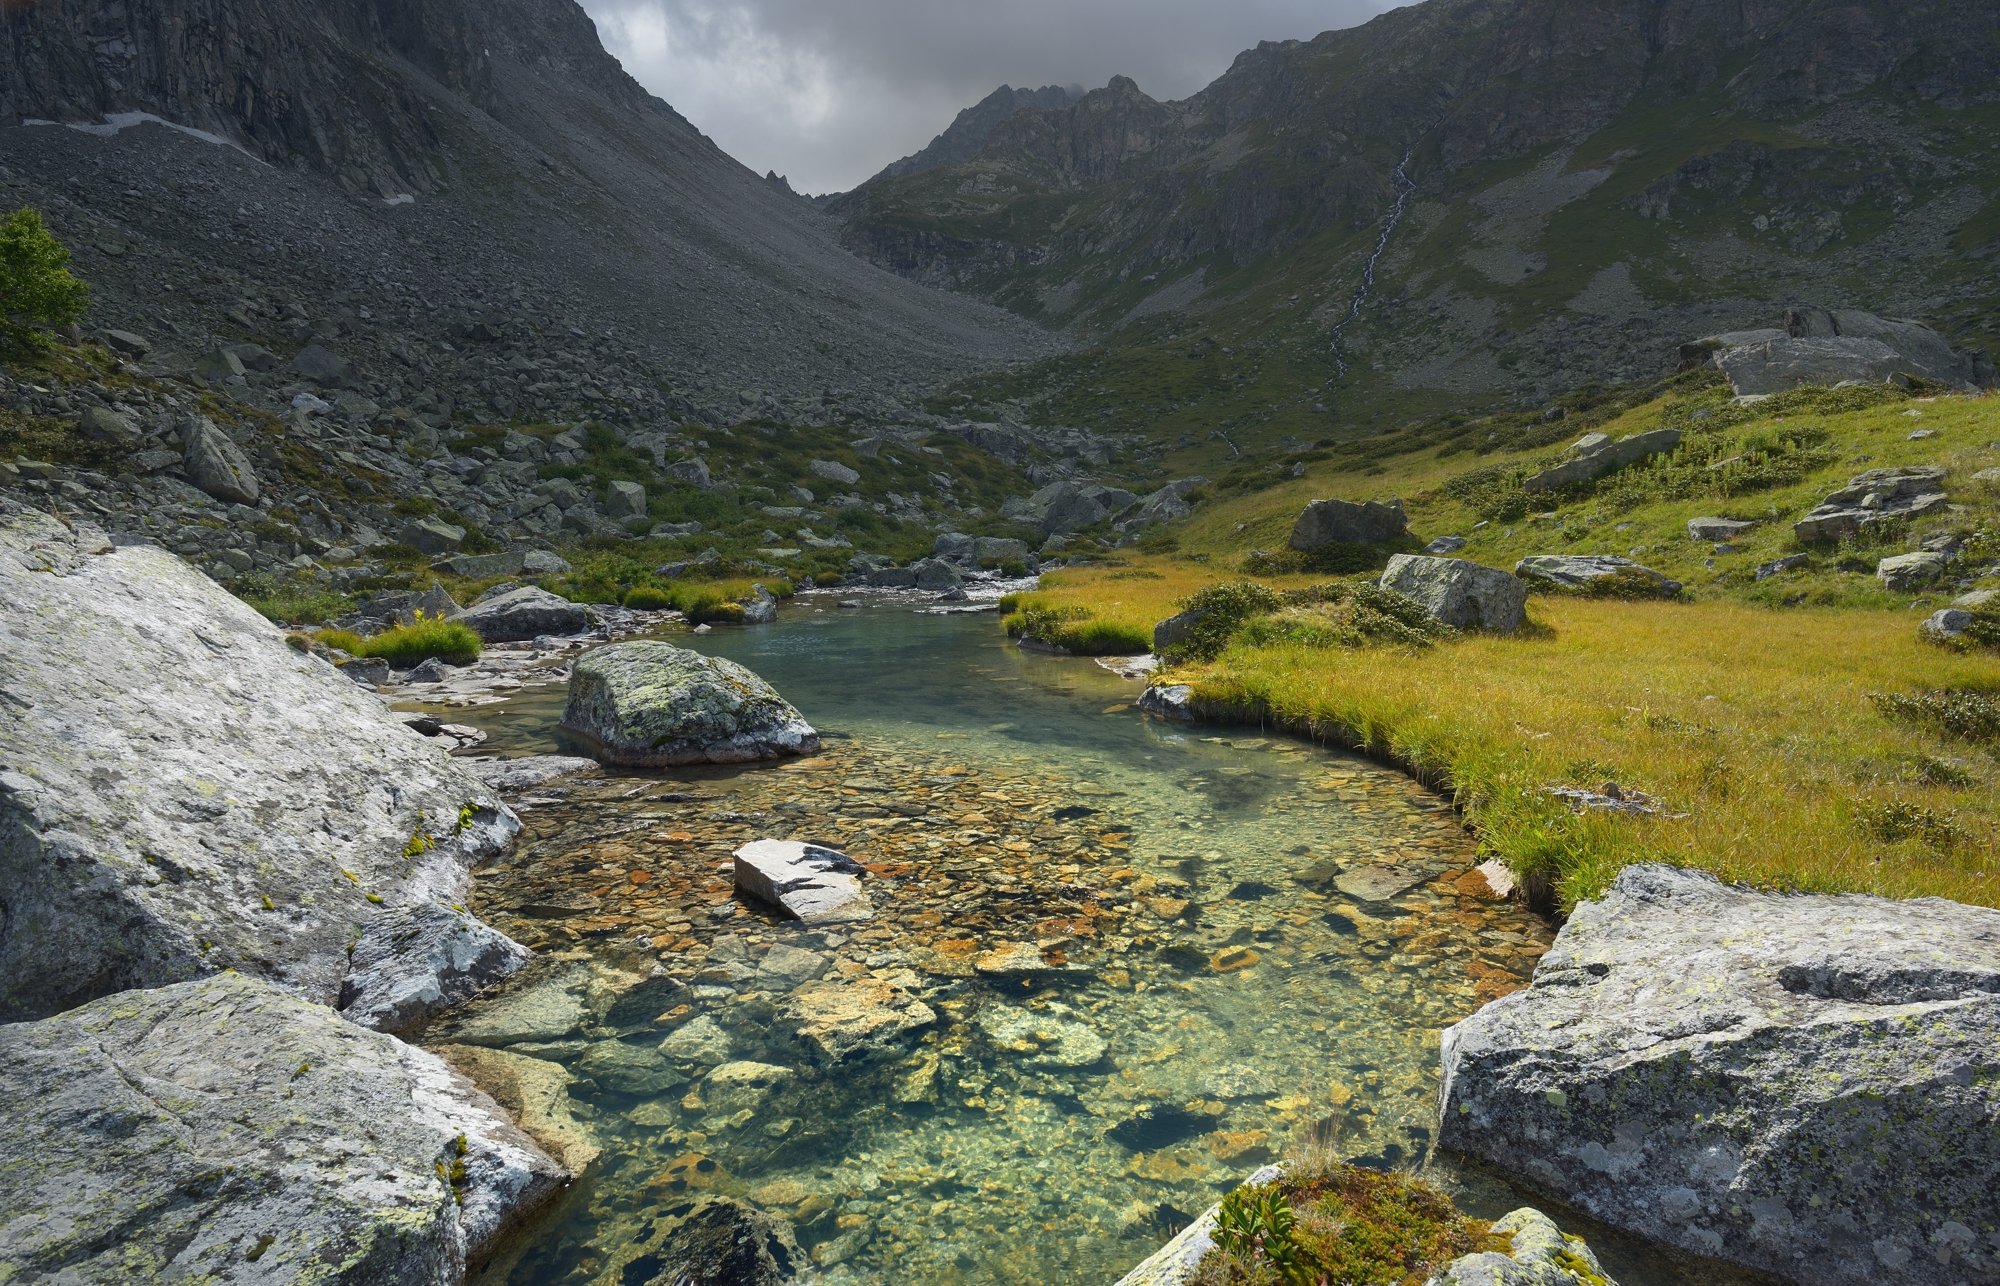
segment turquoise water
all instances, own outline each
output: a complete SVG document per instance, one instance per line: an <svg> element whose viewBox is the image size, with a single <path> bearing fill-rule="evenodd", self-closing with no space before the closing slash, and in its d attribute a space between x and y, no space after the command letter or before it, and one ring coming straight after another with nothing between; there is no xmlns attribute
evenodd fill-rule
<svg viewBox="0 0 2000 1286"><path fill-rule="evenodd" d="M618 777L527 805L523 855L481 885L478 909L551 961L530 985L588 1001L632 977L634 951L659 959L684 987L662 1015L635 1030L587 1018L492 1044L567 1068L573 1116L604 1151L595 1177L507 1279L516 1283L644 1283L659 1210L694 1193L738 1196L789 1222L822 1281L905 1283L1110 1282L1249 1171L1311 1135L1375 1164L1416 1165L1428 1158L1437 1092L1437 1032L1526 974L1551 933L1536 917L1460 890L1473 850L1449 808L1399 775L1277 736L1175 728L1131 709L1140 688L1087 660L1020 653L986 616L939 617L799 600L778 625L673 640L750 666L792 700L828 739L824 757L788 765ZM815 838L872 865L873 921L809 928L731 902L725 862L738 843L765 836ZM932 1020L835 1063L800 1034L815 1008L847 994L926 1008ZM559 687L455 716L489 731L488 753L555 750ZM809 951L818 981L784 974Z"/></svg>

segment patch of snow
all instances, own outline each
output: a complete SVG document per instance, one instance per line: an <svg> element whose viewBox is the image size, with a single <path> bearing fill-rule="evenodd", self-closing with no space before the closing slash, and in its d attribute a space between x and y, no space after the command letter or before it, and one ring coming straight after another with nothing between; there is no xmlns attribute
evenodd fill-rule
<svg viewBox="0 0 2000 1286"><path fill-rule="evenodd" d="M416 198L413 194L403 193L383 198L383 204L394 207L415 204Z"/></svg>
<svg viewBox="0 0 2000 1286"><path fill-rule="evenodd" d="M171 122L152 113L140 112L125 112L107 115L101 122L59 122L36 118L23 118L22 126L48 126L62 124L71 129L98 137L112 137L128 129L145 124L155 124L205 143L229 148L260 164L267 164L234 141L224 136Z"/></svg>

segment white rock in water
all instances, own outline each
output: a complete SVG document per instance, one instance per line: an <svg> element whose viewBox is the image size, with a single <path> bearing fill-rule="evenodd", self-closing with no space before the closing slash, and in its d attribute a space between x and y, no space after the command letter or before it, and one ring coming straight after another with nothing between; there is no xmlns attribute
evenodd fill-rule
<svg viewBox="0 0 2000 1286"><path fill-rule="evenodd" d="M797 841L759 840L739 848L735 854L735 887L805 922L870 919L874 912L860 881L862 866L837 850Z"/></svg>

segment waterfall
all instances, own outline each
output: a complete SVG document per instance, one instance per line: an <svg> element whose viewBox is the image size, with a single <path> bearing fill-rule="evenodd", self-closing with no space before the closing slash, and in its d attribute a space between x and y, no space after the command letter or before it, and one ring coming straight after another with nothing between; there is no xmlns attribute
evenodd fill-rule
<svg viewBox="0 0 2000 1286"><path fill-rule="evenodd" d="M1408 171L1421 136L1412 142L1393 171L1392 180L1395 196L1389 213L1372 252L1365 261L1362 280L1353 294L1347 314L1333 329L1330 348L1337 365L1336 378L1344 377L1348 369L1343 350L1344 338L1349 327L1358 319L1374 288L1376 269L1417 188Z"/></svg>

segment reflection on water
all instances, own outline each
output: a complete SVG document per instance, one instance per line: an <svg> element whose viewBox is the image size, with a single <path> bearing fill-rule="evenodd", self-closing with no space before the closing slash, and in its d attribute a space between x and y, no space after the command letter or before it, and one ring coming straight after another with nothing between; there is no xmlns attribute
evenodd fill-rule
<svg viewBox="0 0 2000 1286"><path fill-rule="evenodd" d="M1522 980L1550 935L1534 917L1484 898L1461 827L1442 804L1396 774L1280 738L1183 730L1142 719L1128 707L1138 688L1086 661L1025 655L1004 644L990 617L940 618L796 604L780 626L676 640L747 664L787 695L828 738L827 754L799 764L608 778L526 803L522 854L481 881L479 910L544 955L534 976L433 1043L478 1043L566 1068L575 1118L604 1151L595 1180L508 1280L519 1283L647 1283L663 1211L703 1192L738 1196L788 1221L825 1282L992 1283L1109 1281L1303 1130L1337 1131L1344 1154L1400 1165L1426 1158L1435 1109L1438 1030ZM755 837L803 837L834 845L870 865L874 919L815 929L737 906L725 866L735 846ZM559 689L473 713L502 754L552 750Z"/></svg>

